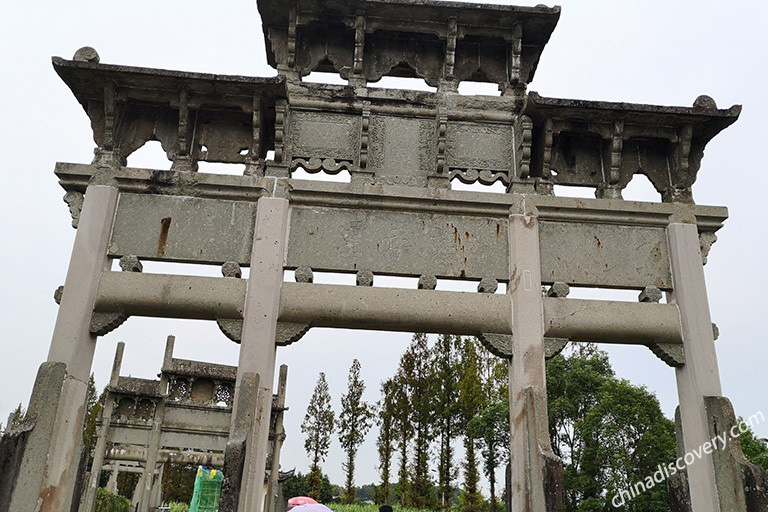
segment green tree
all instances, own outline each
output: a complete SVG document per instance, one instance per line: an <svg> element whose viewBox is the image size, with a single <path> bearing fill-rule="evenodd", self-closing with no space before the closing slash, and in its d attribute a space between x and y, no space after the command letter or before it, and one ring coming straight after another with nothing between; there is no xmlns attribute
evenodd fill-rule
<svg viewBox="0 0 768 512"><path fill-rule="evenodd" d="M299 496L309 496L312 491L312 478L310 474L304 475L300 471L286 480L283 485L283 495L287 498ZM323 503L329 503L333 500L338 488L330 483L328 476L320 473L320 490L319 495L315 499Z"/></svg>
<svg viewBox="0 0 768 512"><path fill-rule="evenodd" d="M768 441L757 438L751 428L745 432L739 434L739 441L745 456L751 462L759 466L768 471ZM739 417L739 421L743 420Z"/></svg>
<svg viewBox="0 0 768 512"><path fill-rule="evenodd" d="M412 471L413 478L411 484L411 506L422 509L434 507L435 495L429 472L429 451L434 415L434 407L432 401L433 378L434 376L430 350L426 334L418 333L413 336L411 344L406 353L409 371L405 373L406 379L406 386L410 399L411 413L414 431L414 449Z"/></svg>
<svg viewBox="0 0 768 512"><path fill-rule="evenodd" d="M554 451L562 458L564 465L564 481L566 492L566 510L570 512L584 512L611 509L610 499L618 490L653 474L659 464L666 464L675 458L674 424L662 414L657 398L645 389L616 378L610 366L607 355L590 344L576 348L568 356L561 355L550 360L547 366L550 434ZM652 512L668 509L666 485L657 485L632 501L630 510L638 512Z"/></svg>
<svg viewBox="0 0 768 512"><path fill-rule="evenodd" d="M337 423L340 445L346 453L346 460L343 464L343 469L345 473L345 489L342 497L345 503L353 503L355 499L354 474L356 454L371 426L374 413L371 405L364 401L362 396L365 390L365 385L360 375L360 362L354 358L348 377L348 392L341 397L341 410Z"/></svg>
<svg viewBox="0 0 768 512"><path fill-rule="evenodd" d="M10 414L7 427L6 425L7 430L17 427L22 423L26 414L26 410L23 408L21 402L14 411Z"/></svg>
<svg viewBox="0 0 768 512"><path fill-rule="evenodd" d="M433 381L432 400L433 406L434 430L439 443L438 476L437 492L441 508L446 509L451 508L454 491L453 481L456 475L453 459L454 454L453 441L458 435L459 409L458 399L459 395L458 385L459 363L458 351L461 338L449 335L440 335L433 348L432 363L435 373Z"/></svg>
<svg viewBox="0 0 768 512"><path fill-rule="evenodd" d="M482 412L471 421L468 427L474 429L473 435L480 442L484 473L489 482L490 506L492 512L497 512L496 485L496 469L508 458L509 448L508 379L509 366L507 361L495 356L485 349L480 347L479 351L480 361L480 369L485 407ZM481 345L476 339L476 347ZM472 427L472 421L477 424Z"/></svg>
<svg viewBox="0 0 768 512"><path fill-rule="evenodd" d="M407 351L401 357L398 370L393 379L394 420L393 424L394 436L399 454L398 480L395 495L400 505L404 507L410 506L411 495L410 490L411 481L409 477L408 458L408 452L413 432L413 425L411 415L411 403L408 391L407 374L410 370L412 363L410 355Z"/></svg>
<svg viewBox="0 0 768 512"><path fill-rule="evenodd" d="M481 364L476 344L473 338L466 337L462 339L460 364L461 368L461 376L458 383L459 393L459 413L464 429L464 439L465 459L463 463L464 479L460 500L461 508L466 511L477 511L482 507L483 499L479 489L479 475L475 442L475 438L470 431L466 428L469 423L484 407L484 394L480 371Z"/></svg>
<svg viewBox="0 0 768 512"><path fill-rule="evenodd" d="M98 436L97 425L102 410L106 395L106 389L100 394L98 394L95 385L94 375L92 373L88 383L86 399L86 411L84 419L83 432L83 441L88 450L92 451L95 447Z"/></svg>
<svg viewBox="0 0 768 512"><path fill-rule="evenodd" d="M326 459L331 442L331 438L335 425L334 421L335 415L332 409L329 388L324 373L321 372L301 426L302 433L306 434L305 449L311 458L310 473L310 491L309 496L319 500L322 490L322 472L319 464Z"/></svg>
<svg viewBox="0 0 768 512"><path fill-rule="evenodd" d="M162 480L162 494L165 500L176 502L190 503L194 489L194 483L197 472L197 466L169 462L164 465Z"/></svg>
<svg viewBox="0 0 768 512"><path fill-rule="evenodd" d="M472 437L480 441L482 448L482 453L484 461L484 472L489 483L490 499L490 508L492 512L497 512L496 483L495 470L506 461L509 443L509 407L508 400L496 400L484 409L468 423L468 431Z"/></svg>
<svg viewBox="0 0 768 512"><path fill-rule="evenodd" d="M393 444L395 436L395 403L394 382L391 378L382 383L381 388L382 397L378 407L379 414L378 418L379 434L377 440L377 447L379 458L379 474L382 482L377 486L375 500L379 504L386 504L390 503L391 492L390 485L390 478L391 462L394 448Z"/></svg>

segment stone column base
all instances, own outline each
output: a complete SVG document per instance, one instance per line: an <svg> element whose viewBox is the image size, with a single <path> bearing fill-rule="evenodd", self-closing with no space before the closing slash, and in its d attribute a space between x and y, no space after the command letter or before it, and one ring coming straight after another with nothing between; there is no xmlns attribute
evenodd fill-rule
<svg viewBox="0 0 768 512"><path fill-rule="evenodd" d="M744 455L738 439L730 436L731 429L738 425L731 402L725 397L704 397L711 438L725 434L728 438L725 450L720 447L712 452L712 460L714 465L719 499L719 511L724 512L768 512L768 474L760 467L749 462ZM687 474L685 470L670 478L668 484L671 512L697 512L692 508ZM678 456L685 456L681 453L682 439L679 410L675 413L678 441Z"/></svg>

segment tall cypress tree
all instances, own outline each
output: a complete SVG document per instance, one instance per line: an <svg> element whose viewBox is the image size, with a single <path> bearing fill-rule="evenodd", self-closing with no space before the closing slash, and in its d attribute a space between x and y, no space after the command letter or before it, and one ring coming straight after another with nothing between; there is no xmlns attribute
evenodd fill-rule
<svg viewBox="0 0 768 512"><path fill-rule="evenodd" d="M379 471L381 482L376 491L376 502L379 504L386 504L390 503L391 492L390 491L390 478L391 462L394 448L393 444L395 436L395 383L391 378L382 383L381 388L382 398L378 406L379 414L378 420L379 434L377 441L377 446L379 458Z"/></svg>
<svg viewBox="0 0 768 512"><path fill-rule="evenodd" d="M509 448L508 385L508 363L504 359L498 358L478 344L479 348L480 371L484 400L484 409L470 422L469 426L473 436L477 438L482 446L483 465L484 473L488 480L490 496L491 512L496 512L497 508L496 495L496 469L508 458Z"/></svg>
<svg viewBox="0 0 768 512"><path fill-rule="evenodd" d="M429 449L434 419L434 409L432 392L434 375L429 346L426 334L416 333L408 350L411 363L407 381L412 413L414 433L414 455L412 469L413 478L411 487L412 499L412 505L416 508L431 508L434 504L433 488L429 473Z"/></svg>
<svg viewBox="0 0 768 512"><path fill-rule="evenodd" d="M393 381L394 421L395 438L399 455L397 499L401 506L408 508L411 504L411 481L409 477L408 460L408 452L413 432L413 425L411 415L411 399L408 389L408 380L412 369L413 361L410 353L406 352L401 357L399 367Z"/></svg>
<svg viewBox="0 0 768 512"><path fill-rule="evenodd" d="M322 472L319 464L325 460L331 443L331 438L335 425L334 421L335 415L332 409L329 388L324 373L321 372L301 426L302 433L306 434L305 449L311 460L309 480L310 480L310 496L319 500L322 492Z"/></svg>
<svg viewBox="0 0 768 512"><path fill-rule="evenodd" d="M464 428L464 437L465 459L463 463L464 479L461 500L462 509L466 511L478 511L482 506L483 499L479 489L479 472L477 466L476 445L476 439L467 427L469 423L484 407L484 397L481 375L481 363L474 338L463 338L460 364L461 368L459 384L459 406L461 421Z"/></svg>
<svg viewBox="0 0 768 512"><path fill-rule="evenodd" d="M345 503L353 503L355 499L354 479L355 459L358 450L372 424L373 412L372 407L361 398L365 389L365 385L360 375L360 362L355 358L348 376L348 392L342 396L341 401L342 408L337 423L340 444L346 453L346 460L343 464L345 475L345 490L343 498Z"/></svg>
<svg viewBox="0 0 768 512"><path fill-rule="evenodd" d="M452 442L458 435L459 410L458 405L458 377L459 373L458 364L458 344L462 340L458 337L447 335L440 335L433 348L432 362L435 374L433 382L432 400L434 409L434 423L435 433L439 443L438 478L438 496L441 508L446 510L451 508L454 491L453 482L455 475L453 456L454 449Z"/></svg>

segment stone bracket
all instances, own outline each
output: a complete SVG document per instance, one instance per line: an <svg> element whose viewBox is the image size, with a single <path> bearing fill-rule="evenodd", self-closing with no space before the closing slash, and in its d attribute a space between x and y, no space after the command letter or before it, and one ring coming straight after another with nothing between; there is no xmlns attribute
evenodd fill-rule
<svg viewBox="0 0 768 512"><path fill-rule="evenodd" d="M284 322L278 322L275 343L278 346L287 346L300 340L311 327L307 324ZM243 325L243 319L216 319L217 324L224 335L231 340L239 344L241 340Z"/></svg>
<svg viewBox="0 0 768 512"><path fill-rule="evenodd" d="M509 359L513 358L513 335L489 333L483 333L477 338L485 348L498 357ZM551 359L562 352L569 342L569 339L559 338L544 338L545 352L546 359Z"/></svg>

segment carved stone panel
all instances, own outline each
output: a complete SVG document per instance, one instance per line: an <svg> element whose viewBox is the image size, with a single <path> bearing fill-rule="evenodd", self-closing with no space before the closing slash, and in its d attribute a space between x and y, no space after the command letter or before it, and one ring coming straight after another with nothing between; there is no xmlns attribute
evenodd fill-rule
<svg viewBox="0 0 768 512"><path fill-rule="evenodd" d="M449 122L447 128L447 146L446 150L448 167L452 171L478 171L478 173L459 172L458 177L466 182L473 181L480 175L480 181L484 183L500 180L508 184L509 176L513 166L514 140L513 129L512 125L492 124L484 124L461 122Z"/></svg>
<svg viewBox="0 0 768 512"><path fill-rule="evenodd" d="M346 161L356 161L358 156L361 117L351 115L292 110L289 116L291 157L307 159L314 157L324 159L329 158Z"/></svg>
<svg viewBox="0 0 768 512"><path fill-rule="evenodd" d="M110 247L110 256L134 255L141 259L220 264L230 260L246 265L250 262L250 256L256 209L256 203L177 196L148 195L123 193L119 200Z"/></svg>
<svg viewBox="0 0 768 512"><path fill-rule="evenodd" d="M542 273L542 281L546 283L559 282L590 287L641 288L651 285L667 291L672 285L665 231L659 227L625 226L606 224L593 224L541 221L540 226Z"/></svg>
<svg viewBox="0 0 768 512"><path fill-rule="evenodd" d="M435 122L430 119L419 119L372 115L370 127L369 169L375 172L377 183L388 184L400 184L425 187L427 178L435 164L436 152L436 143Z"/></svg>
<svg viewBox="0 0 768 512"><path fill-rule="evenodd" d="M292 212L288 256L288 267L310 266L316 271L356 272L362 269L369 270L375 274L392 274L418 277L427 274L441 278L456 278L481 279L487 276L505 281L508 277L507 223L499 219L467 216L463 217L427 212L419 213L315 207L293 207Z"/></svg>

